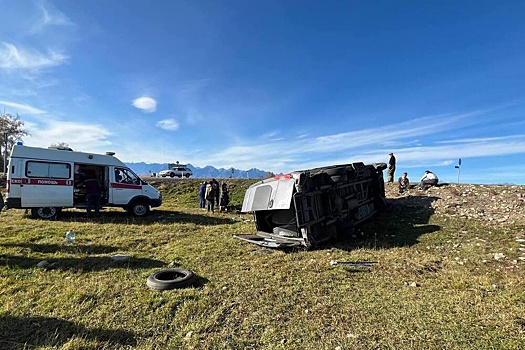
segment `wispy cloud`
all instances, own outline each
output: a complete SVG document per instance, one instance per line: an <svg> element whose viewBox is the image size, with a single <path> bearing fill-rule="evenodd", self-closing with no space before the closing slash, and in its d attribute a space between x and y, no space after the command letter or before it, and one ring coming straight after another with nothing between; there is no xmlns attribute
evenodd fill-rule
<svg viewBox="0 0 525 350"><path fill-rule="evenodd" d="M147 113L151 113L156 111L157 105L157 101L151 97L143 96L132 101L132 105L137 108Z"/></svg>
<svg viewBox="0 0 525 350"><path fill-rule="evenodd" d="M94 125L89 123L58 121L42 124L30 123L25 123L30 136L25 137L25 141L32 146L43 147L47 147L54 143L65 142L71 147L76 150L93 151L108 149L107 148L111 143L108 138L114 134L105 127L100 125Z"/></svg>
<svg viewBox="0 0 525 350"><path fill-rule="evenodd" d="M188 108L186 112L186 122L191 125L197 125L201 123L204 119L204 117L199 111L194 108Z"/></svg>
<svg viewBox="0 0 525 350"><path fill-rule="evenodd" d="M172 119L165 119L156 123L157 126L163 129L167 130L174 131L179 129L179 124L176 120Z"/></svg>
<svg viewBox="0 0 525 350"><path fill-rule="evenodd" d="M177 94L182 96L189 97L194 95L208 85L211 79L207 79L203 78L204 79L198 79L183 81L178 84L177 83L176 89L177 87Z"/></svg>
<svg viewBox="0 0 525 350"><path fill-rule="evenodd" d="M38 5L37 12L38 10L38 15L37 19L33 22L32 26L29 30L29 34L37 34L42 32L49 27L54 26L64 27L65 26L75 26L75 24L63 13L58 10L53 6L45 1L41 1Z"/></svg>
<svg viewBox="0 0 525 350"><path fill-rule="evenodd" d="M260 139L268 141L269 140L276 141L284 139L282 138L276 137L280 134L280 130L273 130L263 134L259 137Z"/></svg>
<svg viewBox="0 0 525 350"><path fill-rule="evenodd" d="M19 112L34 115L38 115L45 114L46 112L40 109L30 106L26 104L22 104L14 102L0 100L0 105L1 105L13 108L17 112Z"/></svg>
<svg viewBox="0 0 525 350"><path fill-rule="evenodd" d="M370 162L384 162L390 149L385 147L385 140L397 143L395 154L408 166L422 166L432 164L439 166L454 164L458 158L497 156L525 153L525 135L516 135L512 136L441 140L435 136L446 134L446 131L457 128L459 123L466 125L473 123L467 117L476 114L463 114L434 117L426 117L410 120L404 123L317 137L305 137L298 139L256 141L248 140L206 155L200 155L210 163L220 166L250 167L254 166L271 171L289 171L322 166L330 164L341 164L359 161ZM417 145L413 140L423 136L426 141L421 141L422 145ZM406 139L410 140L402 146Z"/></svg>
<svg viewBox="0 0 525 350"><path fill-rule="evenodd" d="M382 126L376 128L354 131L319 137L305 141L301 141L305 151L312 152L326 152L341 151L369 145L385 145L389 146L402 140L409 138L411 139L422 136L439 133L454 127L455 123L481 112L454 115L448 115L444 114L440 115L422 117L400 123Z"/></svg>
<svg viewBox="0 0 525 350"><path fill-rule="evenodd" d="M59 11L54 8L51 8L47 3L44 7L44 3L41 3L39 6L42 16L39 22L42 26L52 25L61 26L70 26L74 25L72 21L63 13Z"/></svg>
<svg viewBox="0 0 525 350"><path fill-rule="evenodd" d="M0 69L11 70L15 70L19 69L26 70L39 70L45 68L56 66L66 63L68 59L68 57L60 53L49 49L47 53L42 53L37 51L15 46L16 45L2 41L0 48Z"/></svg>
<svg viewBox="0 0 525 350"><path fill-rule="evenodd" d="M469 143L478 143L489 142L505 140L509 140L523 137L523 135L510 135L508 136L493 137L475 138L458 139L454 140L445 140L436 142L436 143L441 144L448 144Z"/></svg>
<svg viewBox="0 0 525 350"><path fill-rule="evenodd" d="M297 137L298 139L302 139L308 137L309 135L309 133L304 131L302 131L298 133Z"/></svg>

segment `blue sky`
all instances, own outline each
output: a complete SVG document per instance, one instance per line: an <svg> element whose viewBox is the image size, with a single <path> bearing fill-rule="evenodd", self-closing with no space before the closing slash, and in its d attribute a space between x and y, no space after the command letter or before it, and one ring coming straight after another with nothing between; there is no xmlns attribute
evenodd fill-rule
<svg viewBox="0 0 525 350"><path fill-rule="evenodd" d="M462 158L461 183L525 183L525 34L523 1L295 1L209 0L105 1L75 0L38 1L0 0L3 15L0 24L0 108L7 113L20 115L31 135L23 139L26 145L46 147L53 143L66 142L75 150L95 152L114 151L123 162L175 162L239 169L257 168L278 173L349 162L388 162L388 152L394 152L398 161L398 175L405 170L415 182L427 168L434 171L444 182L457 182L457 159Z"/></svg>

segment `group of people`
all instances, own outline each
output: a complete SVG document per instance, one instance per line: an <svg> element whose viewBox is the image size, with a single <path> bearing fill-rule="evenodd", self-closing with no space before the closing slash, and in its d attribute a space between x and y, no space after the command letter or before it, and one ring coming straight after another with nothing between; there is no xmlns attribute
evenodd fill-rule
<svg viewBox="0 0 525 350"><path fill-rule="evenodd" d="M424 190L428 186L436 186L439 181L438 177L432 172L427 169L420 179L418 190ZM393 153L389 153L390 159L389 157L387 176L387 182L392 183L394 182L394 175L396 167L396 159ZM404 172L398 179L398 183L399 193L403 193L410 189L410 182L408 178L408 173Z"/></svg>
<svg viewBox="0 0 525 350"><path fill-rule="evenodd" d="M228 188L226 182L223 182L221 187L216 179L212 179L211 181L205 182L207 181L202 182L199 188L200 208L209 212L214 212L215 208L218 207L220 211L226 211L229 204L229 193Z"/></svg>

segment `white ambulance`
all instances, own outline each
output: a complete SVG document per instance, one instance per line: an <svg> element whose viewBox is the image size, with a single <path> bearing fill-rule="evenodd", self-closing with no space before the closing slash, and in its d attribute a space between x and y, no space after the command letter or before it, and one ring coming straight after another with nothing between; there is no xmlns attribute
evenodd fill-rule
<svg viewBox="0 0 525 350"><path fill-rule="evenodd" d="M102 190L101 206L114 207L120 207L137 216L143 216L149 213L150 207L157 207L161 205L162 199L160 192L150 185L146 183L122 162L114 156L114 152L108 152L104 155L100 154L78 152L62 148L41 148L25 146L17 143L13 148L10 155L7 177L7 185L6 208L14 208L31 209L32 217L46 219L54 219L63 208L86 208L87 204L83 183L87 177L96 178Z"/></svg>

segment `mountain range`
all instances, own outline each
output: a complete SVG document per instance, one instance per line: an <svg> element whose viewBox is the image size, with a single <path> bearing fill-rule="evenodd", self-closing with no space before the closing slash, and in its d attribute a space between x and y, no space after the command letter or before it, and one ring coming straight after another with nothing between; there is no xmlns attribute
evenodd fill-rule
<svg viewBox="0 0 525 350"><path fill-rule="evenodd" d="M191 164L187 164L187 167L191 169L193 173L193 178L248 178L252 179L267 178L269 173L266 171L253 168L248 170L244 170L232 168L227 169L221 168L218 169L212 166L207 166L203 168L195 167ZM140 162L138 163L127 163L125 164L137 174L142 175L156 174L163 170L167 170L169 166L165 163L150 163Z"/></svg>

